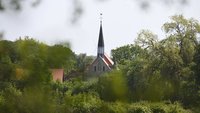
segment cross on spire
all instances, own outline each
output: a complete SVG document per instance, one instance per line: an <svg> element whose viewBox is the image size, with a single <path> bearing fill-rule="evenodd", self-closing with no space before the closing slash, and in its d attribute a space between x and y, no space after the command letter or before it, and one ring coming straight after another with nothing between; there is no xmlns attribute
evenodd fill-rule
<svg viewBox="0 0 200 113"><path fill-rule="evenodd" d="M103 16L102 18L103 14L101 12L100 15L100 24L102 24Z"/></svg>

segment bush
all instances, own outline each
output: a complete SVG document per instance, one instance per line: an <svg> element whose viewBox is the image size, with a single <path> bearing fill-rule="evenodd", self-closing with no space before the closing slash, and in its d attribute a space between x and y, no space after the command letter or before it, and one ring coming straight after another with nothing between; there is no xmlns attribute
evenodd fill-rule
<svg viewBox="0 0 200 113"><path fill-rule="evenodd" d="M128 88L127 83L124 76L123 75L121 71L113 71L110 73L108 73L100 77L99 78L97 85L97 91L99 94L101 99L105 101L111 102L120 101L118 100L123 101L127 101L128 93Z"/></svg>
<svg viewBox="0 0 200 113"><path fill-rule="evenodd" d="M104 102L104 104L103 102L104 106L107 105L107 107L104 107L108 109L103 109L105 110L101 112L108 113L126 113L127 111L127 104L125 103L120 102L108 103Z"/></svg>
<svg viewBox="0 0 200 113"><path fill-rule="evenodd" d="M151 113L151 111L149 107L141 105L133 105L128 108L128 112L126 113Z"/></svg>
<svg viewBox="0 0 200 113"><path fill-rule="evenodd" d="M100 106L101 104L101 100L97 97L95 95L83 93L81 94L74 95L72 96L70 95L66 95L65 99L64 112L69 112L69 111L73 113L97 113L95 112L99 111Z"/></svg>
<svg viewBox="0 0 200 113"><path fill-rule="evenodd" d="M6 90L2 91L0 98L0 112L3 113L15 113L13 112L17 113L20 112L20 99L22 95L21 91L15 88L16 87L10 84L4 89Z"/></svg>

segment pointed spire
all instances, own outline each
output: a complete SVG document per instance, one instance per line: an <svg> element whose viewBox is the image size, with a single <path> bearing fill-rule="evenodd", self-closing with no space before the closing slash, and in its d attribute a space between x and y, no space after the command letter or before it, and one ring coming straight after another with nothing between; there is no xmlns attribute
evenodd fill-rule
<svg viewBox="0 0 200 113"><path fill-rule="evenodd" d="M104 47L104 41L103 36L102 23L102 13L100 13L100 27L99 36L98 47Z"/></svg>
<svg viewBox="0 0 200 113"><path fill-rule="evenodd" d="M102 23L102 13L100 13L100 29L99 34L98 47L97 56L103 56L104 52L104 41L103 36Z"/></svg>

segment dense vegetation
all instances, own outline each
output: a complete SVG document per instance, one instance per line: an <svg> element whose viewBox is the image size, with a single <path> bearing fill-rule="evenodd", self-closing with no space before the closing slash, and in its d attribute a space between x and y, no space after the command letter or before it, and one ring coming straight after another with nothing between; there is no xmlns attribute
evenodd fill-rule
<svg viewBox="0 0 200 113"><path fill-rule="evenodd" d="M142 30L138 35L134 43L117 48L112 50L112 56L115 63L115 69L113 71L99 77L93 78L86 78L85 70L93 58L82 55L75 55L68 46L60 44L50 46L28 38L23 39L19 39L13 42L5 40L0 40L0 113L198 113L200 109L200 46L198 37L200 32L200 25L195 19L185 19L182 15L172 17L170 22L164 23L163 28L167 36L162 40L158 40L158 37L149 30ZM53 82L49 70L54 68L64 68L66 76L71 72L78 71L79 76L69 79L63 83L57 82Z"/></svg>

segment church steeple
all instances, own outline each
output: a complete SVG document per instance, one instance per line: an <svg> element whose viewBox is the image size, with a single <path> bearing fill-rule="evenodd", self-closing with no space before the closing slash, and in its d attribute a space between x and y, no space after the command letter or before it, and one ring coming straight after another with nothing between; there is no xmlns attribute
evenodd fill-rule
<svg viewBox="0 0 200 113"><path fill-rule="evenodd" d="M88 71L89 73L87 74L96 75L100 75L106 72L107 72L111 71L114 65L114 62L109 58L107 54L104 53L104 43L103 34L102 19L102 14L100 14L101 18L100 19L100 27L99 36L98 43L97 47L98 47L97 53L97 57L89 67Z"/></svg>
<svg viewBox="0 0 200 113"><path fill-rule="evenodd" d="M99 15L101 16L100 19L100 28L99 35L98 46L97 57L101 56L102 58L104 54L104 41L103 36L102 23L102 13Z"/></svg>

